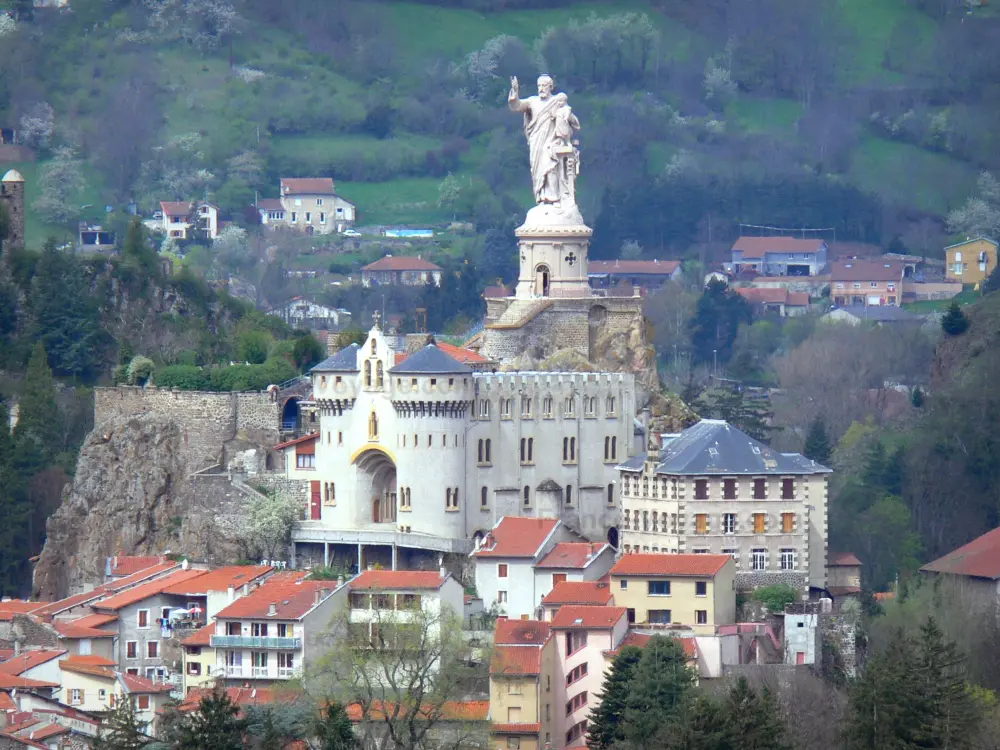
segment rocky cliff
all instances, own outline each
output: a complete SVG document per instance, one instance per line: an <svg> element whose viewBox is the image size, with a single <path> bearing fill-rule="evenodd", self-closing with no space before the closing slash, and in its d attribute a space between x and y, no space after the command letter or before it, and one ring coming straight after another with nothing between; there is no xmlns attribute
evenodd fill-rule
<svg viewBox="0 0 1000 750"><path fill-rule="evenodd" d="M207 561L224 561L236 553L221 541L214 521L224 506L230 503L231 486L225 474L192 479L191 472L201 467L189 467L185 430L178 421L158 414L144 414L130 418L116 417L99 424L86 439L80 454L74 481L65 491L60 508L48 519L46 543L35 570L34 584L37 595L44 600L58 598L102 582L106 558L114 554L162 554L168 551Z"/></svg>

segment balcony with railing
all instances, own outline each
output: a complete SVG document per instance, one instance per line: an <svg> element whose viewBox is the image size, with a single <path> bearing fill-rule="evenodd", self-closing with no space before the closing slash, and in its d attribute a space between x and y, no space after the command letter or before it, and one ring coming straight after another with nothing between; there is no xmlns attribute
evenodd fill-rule
<svg viewBox="0 0 1000 750"><path fill-rule="evenodd" d="M263 649L294 650L302 649L302 639L298 637L268 637L256 636L212 635L210 639L211 646L216 648L265 650Z"/></svg>

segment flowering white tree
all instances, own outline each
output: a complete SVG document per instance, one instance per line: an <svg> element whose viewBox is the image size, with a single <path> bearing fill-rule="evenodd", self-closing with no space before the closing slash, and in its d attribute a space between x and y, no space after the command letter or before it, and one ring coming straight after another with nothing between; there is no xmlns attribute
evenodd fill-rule
<svg viewBox="0 0 1000 750"><path fill-rule="evenodd" d="M995 239L1000 238L1000 182L989 173L984 171L980 176L977 184L979 196L969 198L962 207L951 212L947 218L948 228L950 232L971 237L983 236Z"/></svg>
<svg viewBox="0 0 1000 750"><path fill-rule="evenodd" d="M237 269L246 264L249 254L248 234L244 228L230 224L217 236L212 245L216 261L226 269Z"/></svg>
<svg viewBox="0 0 1000 750"><path fill-rule="evenodd" d="M502 67L506 68L509 63L528 56L527 50L518 38L506 34L502 34L488 40L481 49L469 53L462 62L453 67L453 72L466 80L466 93L469 98L478 101L488 101L505 91L508 84L507 79L498 73Z"/></svg>
<svg viewBox="0 0 1000 750"><path fill-rule="evenodd" d="M71 147L62 147L57 149L53 158L41 168L39 181L41 194L34 204L34 208L40 213L47 222L59 225L66 225L79 216L79 198L85 184L81 168L82 164Z"/></svg>
<svg viewBox="0 0 1000 750"><path fill-rule="evenodd" d="M54 111L48 103L43 101L37 103L20 118L19 140L25 145L37 148L45 148L49 146L54 127Z"/></svg>
<svg viewBox="0 0 1000 750"><path fill-rule="evenodd" d="M9 14L4 13L0 15L0 38L13 34L17 28L17 21Z"/></svg>
<svg viewBox="0 0 1000 750"><path fill-rule="evenodd" d="M286 552L291 540L291 533L294 523L301 518L303 506L302 500L281 491L268 494L260 493L255 494L239 515L220 518L219 525L223 533L239 546L246 560L281 559Z"/></svg>
<svg viewBox="0 0 1000 750"><path fill-rule="evenodd" d="M717 63L715 59L711 58L707 60L703 84L706 100L723 106L735 96L737 89L736 83L732 79L731 70Z"/></svg>
<svg viewBox="0 0 1000 750"><path fill-rule="evenodd" d="M227 0L146 0L146 5L150 12L149 25L167 39L179 39L202 49L214 48L221 44L223 36L235 32L241 20L232 3Z"/></svg>

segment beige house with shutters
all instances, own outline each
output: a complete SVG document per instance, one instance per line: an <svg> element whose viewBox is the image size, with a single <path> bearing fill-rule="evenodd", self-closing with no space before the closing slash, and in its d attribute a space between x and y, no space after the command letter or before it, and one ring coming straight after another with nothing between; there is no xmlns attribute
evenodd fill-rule
<svg viewBox="0 0 1000 750"><path fill-rule="evenodd" d="M704 420L677 435L663 435L661 447L620 465L622 514L621 549L625 554L665 552L669 553L726 554L734 558L736 587L744 590L781 582L803 589L823 589L826 585L827 520L827 479L831 470L798 454L777 452L722 420Z"/></svg>
<svg viewBox="0 0 1000 750"><path fill-rule="evenodd" d="M275 199L261 199L256 203L262 225L272 227L286 227L310 234L324 234L343 231L352 227L356 218L356 206L337 194L333 179L329 177L312 177L308 178L280 178L279 197Z"/></svg>

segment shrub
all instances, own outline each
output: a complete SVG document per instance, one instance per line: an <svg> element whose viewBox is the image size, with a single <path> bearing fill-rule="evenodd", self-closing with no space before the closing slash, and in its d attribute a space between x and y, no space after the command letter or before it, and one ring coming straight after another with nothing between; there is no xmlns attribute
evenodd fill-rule
<svg viewBox="0 0 1000 750"><path fill-rule="evenodd" d="M152 375L154 370L155 365L151 359L142 355L134 356L128 366L127 373L127 380L130 385L145 385Z"/></svg>
<svg viewBox="0 0 1000 750"><path fill-rule="evenodd" d="M775 613L783 612L786 606L799 598L799 594L798 590L787 584L774 584L774 585L763 587L754 591L754 599L763 602L767 607L770 612Z"/></svg>
<svg viewBox="0 0 1000 750"><path fill-rule="evenodd" d="M178 388L184 390L209 390L209 377L207 371L192 365L172 365L158 369L154 377L154 382L158 387L169 388Z"/></svg>
<svg viewBox="0 0 1000 750"><path fill-rule="evenodd" d="M941 320L941 325L944 332L950 336L957 336L962 334L969 328L969 321L967 317L956 302L952 302L948 309Z"/></svg>

